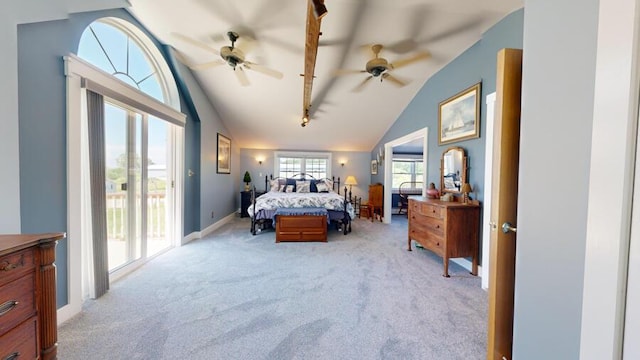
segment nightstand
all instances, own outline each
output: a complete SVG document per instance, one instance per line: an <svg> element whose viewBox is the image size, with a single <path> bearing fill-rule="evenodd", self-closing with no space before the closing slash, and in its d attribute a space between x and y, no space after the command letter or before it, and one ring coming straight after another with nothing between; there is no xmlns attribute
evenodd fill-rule
<svg viewBox="0 0 640 360"><path fill-rule="evenodd" d="M240 191L241 197L241 218L248 217L249 217L249 215L247 211L248 208L251 203L251 191L242 191L241 193ZM256 197L257 197L264 194L264 192L260 192L256 191Z"/></svg>

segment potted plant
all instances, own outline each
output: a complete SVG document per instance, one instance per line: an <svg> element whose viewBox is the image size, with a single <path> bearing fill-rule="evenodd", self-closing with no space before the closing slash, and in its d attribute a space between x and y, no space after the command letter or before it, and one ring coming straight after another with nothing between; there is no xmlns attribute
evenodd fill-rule
<svg viewBox="0 0 640 360"><path fill-rule="evenodd" d="M249 172L247 170L244 175L243 180L245 183L245 191L249 191L250 189L251 177Z"/></svg>

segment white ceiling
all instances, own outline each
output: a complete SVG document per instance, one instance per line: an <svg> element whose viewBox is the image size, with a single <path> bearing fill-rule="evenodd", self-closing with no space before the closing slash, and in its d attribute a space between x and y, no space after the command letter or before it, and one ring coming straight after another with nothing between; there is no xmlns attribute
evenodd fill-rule
<svg viewBox="0 0 640 360"><path fill-rule="evenodd" d="M224 65L193 71L234 140L234 145L243 148L355 151L370 151L394 122L429 77L480 39L483 32L508 14L522 6L522 0L325 0L328 13L323 19L312 93L311 121L307 127L301 127L303 91L304 51L306 28L307 1L294 0L130 0L132 13L161 41L171 45L190 62L198 64L216 60L220 57L171 34L178 33L217 49L230 44L225 34L232 29L241 35L235 46L246 51L245 59L282 72L284 76L279 80L254 71L246 71L251 85L241 87L231 67ZM402 88L374 77L360 93L351 91L369 75L358 73L335 77L334 72L338 69L364 70L366 62L374 56L369 47L375 43L384 45L380 55L392 63L411 56L420 51L428 51L432 57L394 70L390 74L409 83Z"/></svg>

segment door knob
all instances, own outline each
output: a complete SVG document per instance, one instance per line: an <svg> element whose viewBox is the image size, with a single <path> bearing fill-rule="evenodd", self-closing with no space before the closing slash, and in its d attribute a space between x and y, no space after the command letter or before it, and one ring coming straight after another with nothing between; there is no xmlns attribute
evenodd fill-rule
<svg viewBox="0 0 640 360"><path fill-rule="evenodd" d="M510 231L516 233L517 229L516 227L513 227L511 223L507 222L505 222L504 224L503 222L502 229L503 233L507 233Z"/></svg>

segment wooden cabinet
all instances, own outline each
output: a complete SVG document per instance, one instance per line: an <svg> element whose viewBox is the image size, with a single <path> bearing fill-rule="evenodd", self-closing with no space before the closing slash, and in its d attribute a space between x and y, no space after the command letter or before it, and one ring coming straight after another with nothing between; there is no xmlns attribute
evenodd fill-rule
<svg viewBox="0 0 640 360"><path fill-rule="evenodd" d="M65 237L63 233L52 233L33 235L0 235L0 359L38 359L49 360L57 358L57 331L55 277L55 246L57 241Z"/></svg>
<svg viewBox="0 0 640 360"><path fill-rule="evenodd" d="M477 276L478 256L478 248L480 224L480 206L476 204L465 204L457 202L446 202L417 196L409 197L408 218L408 250L411 251L411 240L415 240L425 248L435 253L443 258L444 269L443 276L448 277L448 263L450 258L463 257L472 257L472 274Z"/></svg>
<svg viewBox="0 0 640 360"><path fill-rule="evenodd" d="M383 185L379 183L369 185L368 199L366 203L362 203L360 209L365 214L367 218L371 217L372 221L378 216L381 222L383 215Z"/></svg>

